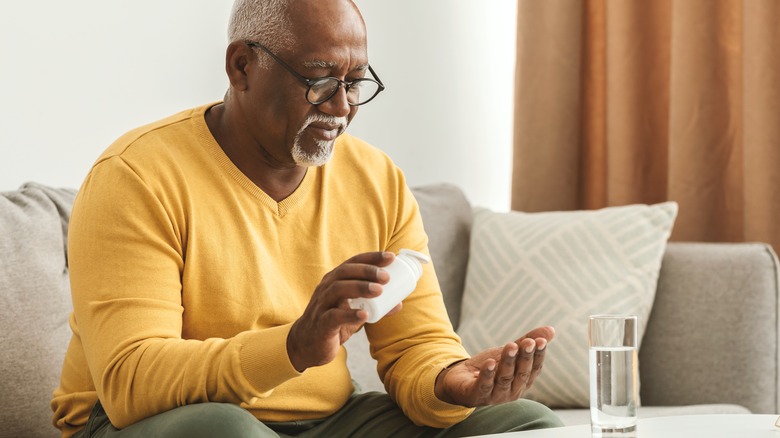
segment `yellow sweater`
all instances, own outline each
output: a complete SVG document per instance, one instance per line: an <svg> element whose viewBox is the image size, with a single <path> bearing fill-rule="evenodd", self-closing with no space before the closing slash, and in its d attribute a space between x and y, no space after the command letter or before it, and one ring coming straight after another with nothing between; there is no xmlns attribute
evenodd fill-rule
<svg viewBox="0 0 780 438"><path fill-rule="evenodd" d="M298 373L290 363L285 346L291 324L301 315L321 277L352 255L368 251L411 249L427 252L427 243L418 208L400 170L382 152L345 133L336 141L334 158L322 168L310 168L297 190L279 204L254 185L225 155L204 123L205 105L127 133L108 148L91 169L74 204L69 231L69 260L74 309L70 322L74 333L64 362L61 383L53 398L54 421L67 437L83 427L98 396L113 424L120 428L177 406L208 401L238 403L261 420L274 421L321 418L336 412L353 392L344 348L333 362ZM414 422L442 428L464 419L472 410L440 402L433 393L434 377L447 365L467 356L448 320L433 267L426 265L423 276L401 312L366 328L385 388Z"/></svg>

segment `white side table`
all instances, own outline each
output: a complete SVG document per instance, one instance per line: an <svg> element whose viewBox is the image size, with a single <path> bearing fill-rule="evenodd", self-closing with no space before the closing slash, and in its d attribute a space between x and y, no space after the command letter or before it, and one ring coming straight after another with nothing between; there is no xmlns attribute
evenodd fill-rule
<svg viewBox="0 0 780 438"><path fill-rule="evenodd" d="M780 429L774 426L778 415L759 415L733 414L731 415L687 415L639 419L637 427L637 438L689 438L696 437L719 438L780 438ZM483 438L591 438L590 424L558 428L502 434L488 435Z"/></svg>

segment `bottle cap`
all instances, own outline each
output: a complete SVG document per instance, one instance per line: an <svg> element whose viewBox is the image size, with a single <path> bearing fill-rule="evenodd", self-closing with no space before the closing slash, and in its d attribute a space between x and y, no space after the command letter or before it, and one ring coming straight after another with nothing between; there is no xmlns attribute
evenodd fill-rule
<svg viewBox="0 0 780 438"><path fill-rule="evenodd" d="M409 249L402 249L399 251L399 255L404 255L404 254L412 256L418 259L420 262L425 264L430 263L430 259L426 254L416 251Z"/></svg>
<svg viewBox="0 0 780 438"><path fill-rule="evenodd" d="M430 262L430 258L426 255L420 252L408 249L401 249L399 252L398 257L408 260L406 262L409 267L413 270L416 276L416 279L419 279L423 272L422 268L422 264L426 264Z"/></svg>

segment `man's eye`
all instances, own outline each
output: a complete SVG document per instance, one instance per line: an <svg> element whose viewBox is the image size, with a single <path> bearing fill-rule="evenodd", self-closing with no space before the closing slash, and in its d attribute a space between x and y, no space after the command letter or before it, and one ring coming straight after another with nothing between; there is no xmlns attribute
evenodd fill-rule
<svg viewBox="0 0 780 438"><path fill-rule="evenodd" d="M320 79L315 82L311 87L312 91L319 92L330 92L339 85L336 80L328 79Z"/></svg>

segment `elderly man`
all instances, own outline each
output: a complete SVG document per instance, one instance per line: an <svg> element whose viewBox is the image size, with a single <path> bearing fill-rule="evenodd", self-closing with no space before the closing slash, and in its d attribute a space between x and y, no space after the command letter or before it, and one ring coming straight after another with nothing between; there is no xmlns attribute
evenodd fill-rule
<svg viewBox="0 0 780 438"><path fill-rule="evenodd" d="M469 358L449 324L433 268L427 265L414 293L376 324L366 324L367 313L350 308L348 299L379 296L390 279L385 269L401 248L427 252L427 242L416 203L400 171L382 152L343 132L360 107L385 88L368 62L365 25L351 0L237 0L232 15L225 63L230 85L223 102L199 107L127 133L106 150L89 172L74 205L69 233L69 259L74 308L71 324L74 333L52 403L55 424L66 436L103 437L432 436L462 436L560 425L559 420L545 407L520 397L540 372L547 343L555 336L551 327L538 328L517 340ZM342 343L365 326L388 394L354 394Z"/></svg>

